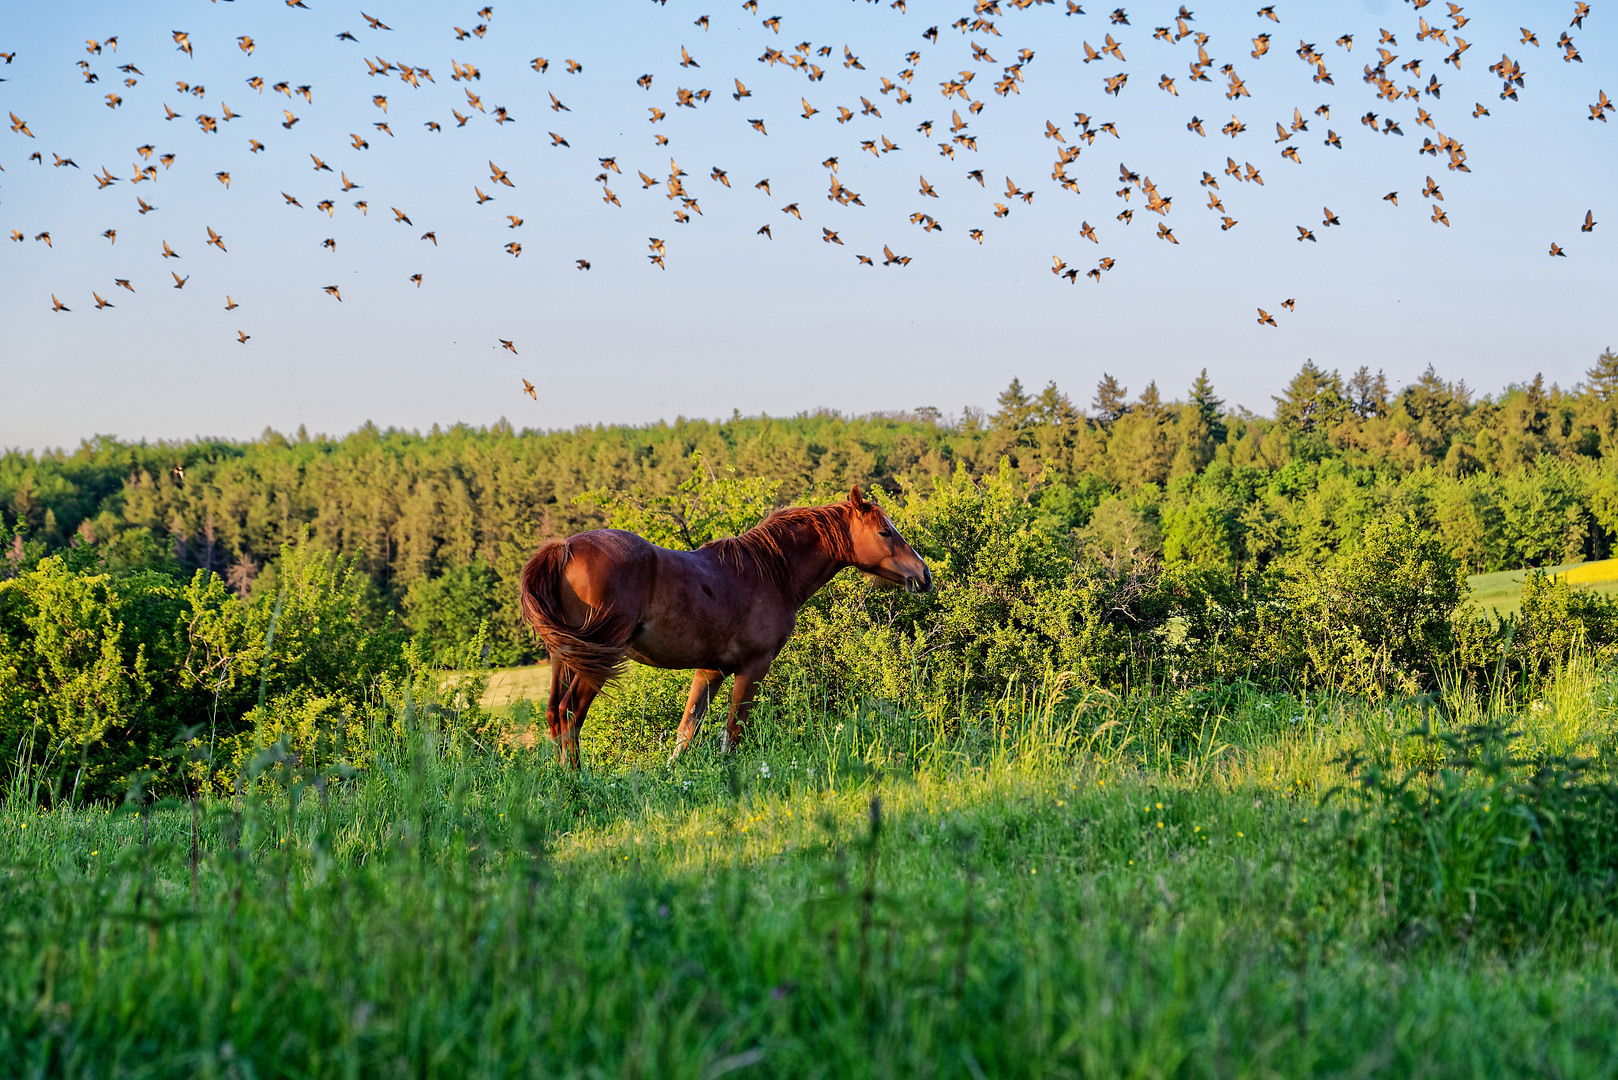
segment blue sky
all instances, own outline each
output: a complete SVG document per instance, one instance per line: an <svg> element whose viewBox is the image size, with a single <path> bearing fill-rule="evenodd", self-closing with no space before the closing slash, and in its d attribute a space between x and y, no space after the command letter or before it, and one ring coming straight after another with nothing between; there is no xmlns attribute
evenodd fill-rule
<svg viewBox="0 0 1618 1080"><path fill-rule="evenodd" d="M951 29L972 4L781 2L606 0L577 5L496 3L483 38L454 36L479 24L475 5L381 2L363 8L393 29L370 30L356 5L272 0L13 7L0 30L0 107L27 121L34 139L0 127L0 231L0 290L0 446L71 446L84 437L253 436L266 427L342 433L364 422L422 428L461 421L547 428L689 416L987 406L1014 375L1036 388L1050 379L1086 403L1101 372L1178 397L1204 366L1225 398L1260 412L1305 358L1348 372L1365 363L1407 383L1429 364L1485 393L1540 372L1568 386L1613 342L1618 124L1586 120L1600 90L1618 96L1611 15L1602 4L1576 29L1572 4L1466 4L1458 32L1444 3L1276 3L1277 24L1245 5L1189 5L1213 62L1208 83L1189 81L1196 40L1156 41L1179 4L1127 4L1128 27L1096 3L1069 17L1064 2L984 15L1000 34ZM1384 28L1395 36L1398 85L1441 81L1441 97L1387 104L1362 79ZM1053 181L1049 120L1075 145L1077 112L1114 125L1067 167L1078 196ZM806 41L834 48L819 82L758 57ZM663 185L643 191L637 169L663 182L674 159L702 212L679 225ZM1117 196L1121 163L1173 199L1166 217ZM1464 143L1470 175L1418 151L1438 131ZM1451 49L1416 37L1420 17L1469 43L1459 68L1440 62ZM1488 66L1506 54L1523 66L1520 101L1504 101ZM978 148L940 157L953 108L961 110ZM433 82L367 75L367 56L429 69ZM1086 272L1104 255L1117 261L1100 283L1051 275L1053 255ZM826 157L865 206L829 202ZM1027 47L1018 93L999 97L991 86ZM1198 179L1210 170L1234 228L1224 232ZM1422 189L1429 174L1440 185L1450 226L1435 224ZM939 89L967 69L977 116ZM1260 168L1263 186L1224 177L1227 156ZM623 171L607 175L622 207L603 202L598 158L611 156ZM1373 134L1359 119L1368 111L1397 120L1404 135ZM1252 95L1229 101L1219 67L1229 62ZM1332 86L1294 53L1306 41L1325 58ZM1111 33L1126 58L1081 61ZM713 92L696 110L674 106L679 87ZM280 81L312 87L310 103L271 90ZM311 153L362 186L346 195ZM477 65L481 79L452 81L451 61ZM875 156L859 145L885 135L901 149ZM1297 107L1309 128L1275 144ZM883 75L914 95L906 105L880 90ZM651 237L664 240L666 270L647 261ZM209 135L194 117L240 114ZM1104 94L1104 78L1128 72L1121 94ZM1218 131L1234 114L1247 128L1233 140ZM104 167L121 180L101 191L91 176ZM881 267L885 243L912 263ZM943 225L930 233L908 219L919 211ZM129 182L145 164L158 165L155 182ZM1272 35L1268 54L1252 58L1257 34ZM188 33L194 56L176 50L174 30ZM490 184L492 160L517 186ZM1007 199L1008 176L1035 200ZM1566 30L1583 62L1563 60ZM1321 228L1324 206L1343 224Z"/></svg>

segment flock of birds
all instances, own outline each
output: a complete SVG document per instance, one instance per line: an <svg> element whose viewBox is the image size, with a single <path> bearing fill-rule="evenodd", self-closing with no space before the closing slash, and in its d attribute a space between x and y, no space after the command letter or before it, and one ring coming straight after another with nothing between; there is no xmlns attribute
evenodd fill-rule
<svg viewBox="0 0 1618 1080"><path fill-rule="evenodd" d="M1378 134L1404 136L1404 124L1423 137L1419 152L1455 173L1470 173L1464 142L1437 127L1445 65L1459 69L1471 45L1461 34L1471 20L1461 5L1449 2L1445 13L1423 12L1434 0L1407 0L1416 16L1414 43L1448 49L1437 64L1399 54L1406 31L1379 30L1359 75L1382 104L1357 117L1358 124ZM1058 0L976 0L972 12L946 26L969 40L972 67L946 73L936 83L949 121L923 119L913 130L936 148L939 170L958 167L958 156L975 155L982 132L973 128L991 103L975 80L981 75L993 96L1018 95L1037 54L1033 48L1017 47L1003 66L991 53L1000 52L1002 5L1016 12ZM797 116L806 121L825 112L839 125L915 103L917 95L931 94L916 82L927 51L938 48L945 26L928 26L888 75L871 75L869 95L856 94L859 103L817 106L809 101L832 65L863 73L866 66L849 45L785 44L782 17L772 15L759 20L764 49L758 60L765 78L796 77L806 80ZM1180 83L1221 81L1230 106L1252 96L1237 66L1268 57L1282 19L1274 3L1256 10L1259 31L1234 59L1216 60L1210 53L1211 37L1197 28L1194 13L1182 5L1169 25L1152 28L1151 39L1175 45L1189 39L1195 51L1185 74L1159 76L1155 89L1178 98ZM1042 133L1053 155L1050 178L1060 188L1078 195L1078 183L1066 170L1101 137L1121 138L1115 124L1078 111L1071 123L1046 120ZM454 104L439 118L424 122L426 135L489 120L502 127L517 118L504 106L486 105L475 88L483 76L477 65L452 59L450 80L461 85ZM1120 163L1117 222L1132 224L1137 195L1141 212L1158 215L1155 236L1168 244L1180 244L1168 220L1174 200L1149 177ZM1343 136L1332 129L1332 105L1322 104L1309 110L1294 106L1289 119L1274 123L1278 160L1302 165L1300 149L1312 123L1325 129L1322 144L1341 151ZM664 176L633 168L642 192L657 189L670 203L675 224L688 224L702 215L701 194L686 185L691 176L671 155ZM1221 184L1263 186L1261 166L1224 154L1224 169L1203 171L1198 182L1225 232L1240 224L1222 201ZM1107 14L1098 45L1084 39L1082 64L1125 65L1125 47L1134 48L1129 13L1122 6ZM129 177L116 176L105 168L92 175L100 191L126 182L135 188L175 166L177 157L146 141L134 149L140 160ZM1346 33L1324 49L1301 39L1293 53L1312 70L1312 82L1322 87L1336 85L1329 64L1346 61L1358 43L1354 34ZM289 133L299 124L298 105L313 103L314 87L267 81L254 74L245 84L257 94L285 95L280 126ZM702 107L712 95L709 90L678 87L672 98L647 106L652 142L661 149L670 143L658 126L676 109ZM415 90L438 82L429 68L377 56L362 59L370 75L387 81L395 77ZM362 186L311 151L312 170L329 175L337 190L312 205L329 216ZM375 135L350 134L352 152L368 150L370 138L395 135L388 118L388 94L385 87L363 103L376 111L366 121ZM840 207L865 206L860 194L842 182L838 155L820 160L828 201ZM628 179L616 156L591 156L602 203L623 207L612 186ZM542 82L540 102L559 118L572 111L557 91L565 92L565 76L583 72L583 62L565 58L555 71L564 80ZM1073 284L1083 277L1098 283L1117 261L1105 254L1087 268L1056 254L1050 272ZM1032 203L1036 192L1006 176L987 199L997 220L1009 215L1015 202ZM1505 54L1487 70L1499 79L1501 100L1516 100L1526 84L1523 64ZM118 38L86 41L87 58L77 62L86 83L100 82L96 64L117 61ZM1554 42L1564 63L1584 63L1572 34L1591 14L1588 2L1574 2L1571 21ZM1206 140L1213 132L1236 140L1248 127L1234 113L1226 124L1192 115L1185 130ZM136 62L113 63L121 86L104 94L105 107L116 110L144 75ZM1430 174L1417 194L1429 202L1434 225L1450 226L1441 185ZM453 26L449 36L457 43L493 33L494 7L478 9L471 29ZM1297 243L1318 243L1317 233L1342 225L1338 214L1323 206L1321 221L1295 225ZM913 256L896 253L890 242L877 255L851 252L858 266L905 267ZM217 115L202 111L193 120L204 132L216 134L241 115L222 102ZM904 148L884 134L859 141L858 151L885 161ZM49 141L57 132L35 131L29 121L10 111L10 132L18 139ZM744 106L735 119L766 139L779 121L750 115ZM1123 93L1132 75L1123 70L1100 77L1103 94L1117 97ZM488 160L488 191L517 186L510 172ZM1586 119L1606 124L1616 105L1600 90ZM920 208L908 216L911 224L930 232L944 230L934 214ZM649 237L648 265L666 269L667 244ZM1538 32L1521 26L1517 43L1520 49L1541 49ZM192 57L195 47L188 32L177 30L171 35L177 51ZM679 71L698 70L702 65L685 44L679 47ZM705 175L710 182L731 190L731 172L716 165ZM362 10L366 34L384 34L393 28ZM917 199L940 198L935 184L919 173ZM991 181L982 167L966 170L965 177L988 193ZM795 200L772 211L803 222L805 207ZM740 78L732 75L734 103L742 104L754 94ZM548 131L549 146L572 152L574 146L565 133ZM206 224L206 243L227 253L226 237ZM179 80L177 93L203 100L206 88ZM821 225L822 242L847 247L837 228ZM536 57L528 64L539 77L549 76L553 66L546 57ZM647 72L634 81L648 96L662 76ZM245 33L234 42L243 55L252 59L257 44ZM392 223L414 227L409 213L391 205ZM1094 226L1084 220L1077 236L1100 246ZM144 216L159 209L136 193L134 211ZM1477 121L1491 114L1481 101L1462 113ZM52 167L80 169L73 159L52 152ZM163 120L183 120L185 111L163 102ZM175 290L186 288L192 277L169 268ZM759 224L757 235L771 241L777 217ZM472 193L479 207L495 198L479 183ZM511 258L521 257L523 244L515 238L502 245ZM1592 210L1586 212L1579 230L1588 234L1598 225ZM283 206L306 209L299 196L282 191ZM982 245L988 223L965 230L971 239ZM166 264L181 257L165 239L160 256ZM131 278L114 278L110 288L137 292ZM262 134L247 140L254 156L267 150ZM1087 14L1077 0L1064 0L1068 17ZM368 215L369 200L362 195L352 199L351 208ZM334 303L343 301L339 285L320 286ZM1258 307L1257 323L1276 327L1276 317ZM94 290L90 297L97 310L115 305ZM750 17L759 17L758 0L747 0L741 6ZM525 222L520 214L507 214L508 229L519 230ZM65 313L75 310L52 293L52 310ZM766 197L772 194L768 178L750 184ZM228 190L233 176L221 169L213 177ZM34 149L25 160L43 167L45 153ZM32 239L51 246L51 231L41 229ZM1550 242L1550 256L1568 256L1558 240ZM111 226L98 235L115 244L118 230ZM431 227L419 239L437 246L437 234ZM346 30L336 37L357 46L360 39ZM1397 207L1401 192L1391 190L1382 198ZM710 19L705 15L695 20L695 28L706 32ZM409 274L408 283L420 289L424 274ZM0 61L10 66L17 53L0 51ZM517 354L513 340L497 339L499 346ZM236 338L244 346L253 336L239 329ZM10 240L24 242L24 231L12 229ZM1278 306L1290 312L1297 302L1289 297ZM592 262L579 257L577 270L588 271ZM226 294L224 308L234 310L239 303ZM903 13L906 0L891 0L891 7ZM321 246L335 252L337 241L328 237ZM537 397L533 384L524 380L524 393ZM304 8L303 0L284 0L289 7Z"/></svg>

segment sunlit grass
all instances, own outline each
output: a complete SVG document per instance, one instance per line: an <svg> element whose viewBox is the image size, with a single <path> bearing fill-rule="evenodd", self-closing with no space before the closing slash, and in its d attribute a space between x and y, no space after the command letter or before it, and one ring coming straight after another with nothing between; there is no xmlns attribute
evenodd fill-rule
<svg viewBox="0 0 1618 1080"><path fill-rule="evenodd" d="M1375 894L1346 873L1337 815L1345 751L1381 748L1393 762L1421 763L1423 722L1442 731L1483 706L1464 697L1379 702L1231 691L1058 699L1033 691L933 721L866 703L814 707L789 687L765 703L741 753L717 755L713 720L692 752L671 765L657 737L677 720L682 678L639 669L600 703L582 775L555 766L547 745L415 722L377 736L378 759L349 780L266 757L238 797L153 808L37 806L13 795L0 808L0 1070L7 1074L406 1075L895 1076L1434 1074L1439 1075L1596 1074L1613 1068L1618 989L1610 930L1508 953L1441 936L1391 941ZM1515 716L1524 753L1610 755L1618 725L1612 677L1575 664ZM505 717L510 728L532 724L532 704Z"/></svg>

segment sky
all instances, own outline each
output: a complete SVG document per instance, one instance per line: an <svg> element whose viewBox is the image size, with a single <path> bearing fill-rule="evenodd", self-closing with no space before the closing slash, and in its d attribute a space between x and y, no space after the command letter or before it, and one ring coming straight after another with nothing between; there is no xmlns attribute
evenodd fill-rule
<svg viewBox="0 0 1618 1080"><path fill-rule="evenodd" d="M254 0L12 4L0 26L0 104L32 132L0 131L0 448L72 447L85 438L254 437L266 428L342 434L365 423L421 429L460 422L543 429L741 414L987 408L1014 376L1033 391L1052 380L1084 406L1103 373L1176 399L1205 367L1223 398L1261 413L1306 359L1348 374L1365 364L1402 386L1429 366L1486 394L1534 376L1571 386L1614 339L1617 123L1588 119L1601 91L1618 96L1615 14L1600 0L1577 28L1573 2L1413 6L1408 0L1273 4L1274 21L1245 4L1193 5L1185 30L1207 35L1208 81L1192 81L1198 38L1174 40L1179 3L1127 3L1125 26L1107 5L1055 3L974 13L972 2L784 0L645 0L476 4ZM1389 104L1363 78L1386 31L1395 84L1440 90ZM760 58L808 42L822 79ZM1468 173L1420 150L1440 133L1463 144ZM1487 69L1506 55L1522 68L1517 101ZM828 157L861 206L830 201ZM1062 146L1081 151L1066 168L1077 195L1051 175ZM1263 185L1226 176L1227 159L1257 167ZM378 62L428 69L415 88ZM694 210L667 195L675 162ZM676 105L678 89L712 91L695 109ZM1171 202L1165 214L1149 211L1143 180ZM1117 130L1083 140L1078 114ZM1250 95L1229 99L1228 63ZM952 142L954 111L976 145ZM1417 41L1423 17L1448 39ZM1120 53L1084 62L1111 35ZM1333 81L1296 53L1307 42ZM966 100L943 94L967 70ZM1014 94L994 89L1019 61ZM884 245L910 263L883 266ZM308 85L311 100L274 91Z"/></svg>

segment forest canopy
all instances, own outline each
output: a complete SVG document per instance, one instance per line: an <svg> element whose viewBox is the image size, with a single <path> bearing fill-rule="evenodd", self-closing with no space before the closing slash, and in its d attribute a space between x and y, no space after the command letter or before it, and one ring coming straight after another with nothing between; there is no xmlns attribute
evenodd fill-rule
<svg viewBox="0 0 1618 1080"><path fill-rule="evenodd" d="M1532 379L1484 396L1430 368L1398 390L1366 366L1347 376L1307 361L1275 396L1270 417L1225 404L1206 370L1180 395L1102 375L1087 406L1053 383L1036 392L1013 379L990 414L969 408L948 417L935 408L852 417L830 412L541 431L460 426L417 432L367 425L341 438L268 430L257 440L128 441L98 436L69 451L0 454L0 522L12 533L10 561L20 563L27 542L51 551L91 545L107 569L209 570L243 598L274 588L279 552L307 529L316 547L353 558L375 612L397 612L407 628L443 650L466 644L487 619L492 661L517 662L535 656L508 582L541 539L606 524L612 499L631 500L653 518L687 505L694 460L716 480L742 485L749 508L834 498L856 482L891 495L928 492L958 471L984 477L1005 460L1048 533L1082 534L1112 556L1224 568L1238 583L1283 562L1322 563L1388 510L1406 516L1472 573L1606 557L1618 535L1618 355L1608 349L1572 389ZM678 521L664 542L696 542Z"/></svg>

